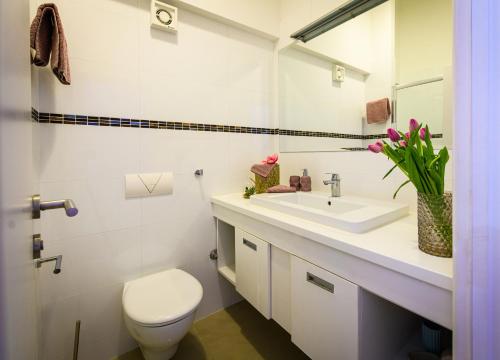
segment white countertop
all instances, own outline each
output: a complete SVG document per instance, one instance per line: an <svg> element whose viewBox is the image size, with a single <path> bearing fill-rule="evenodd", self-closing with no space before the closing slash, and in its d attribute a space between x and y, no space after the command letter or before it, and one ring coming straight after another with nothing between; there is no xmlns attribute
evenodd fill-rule
<svg viewBox="0 0 500 360"><path fill-rule="evenodd" d="M441 288L452 291L453 287L453 260L449 258L442 258L426 254L418 249L417 217L415 213L390 224L362 234L356 234L347 232L272 210L253 204L248 200L244 199L241 194L229 194L212 197L212 203L243 214L257 220L264 222L341 251Z"/></svg>

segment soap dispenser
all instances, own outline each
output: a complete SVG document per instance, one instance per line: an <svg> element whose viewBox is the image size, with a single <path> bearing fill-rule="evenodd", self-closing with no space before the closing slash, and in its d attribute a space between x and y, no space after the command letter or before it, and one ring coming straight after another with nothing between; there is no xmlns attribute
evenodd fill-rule
<svg viewBox="0 0 500 360"><path fill-rule="evenodd" d="M301 191L306 192L310 192L311 190L311 178L312 177L308 176L308 171L307 169L303 169L303 174L301 178L300 179L300 187Z"/></svg>

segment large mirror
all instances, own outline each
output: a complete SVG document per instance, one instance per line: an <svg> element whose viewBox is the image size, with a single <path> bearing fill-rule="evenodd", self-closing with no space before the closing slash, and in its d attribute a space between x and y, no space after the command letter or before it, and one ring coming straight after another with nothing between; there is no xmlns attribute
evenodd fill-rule
<svg viewBox="0 0 500 360"><path fill-rule="evenodd" d="M363 150L375 139L384 137L388 127L394 127L406 132L408 121L411 117L428 124L437 144L451 145L451 120L452 0L388 0L304 43L298 40L279 51L279 104L280 152L286 152Z"/></svg>

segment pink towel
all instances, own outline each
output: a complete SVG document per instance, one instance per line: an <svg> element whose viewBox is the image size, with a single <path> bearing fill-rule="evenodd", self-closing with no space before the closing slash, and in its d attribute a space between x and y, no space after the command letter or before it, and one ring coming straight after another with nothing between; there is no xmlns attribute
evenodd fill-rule
<svg viewBox="0 0 500 360"><path fill-rule="evenodd" d="M251 167L251 172L265 178L267 178L273 169L276 164L269 164L265 163L263 164L256 164Z"/></svg>
<svg viewBox="0 0 500 360"><path fill-rule="evenodd" d="M30 46L35 51L31 62L38 66L46 66L50 59L52 71L62 84L68 85L71 83L71 79L67 44L61 19L56 5L52 3L39 5L36 16L31 25L30 32Z"/></svg>
<svg viewBox="0 0 500 360"><path fill-rule="evenodd" d="M378 123L387 121L387 120L391 114L391 108L390 103L388 98L385 98L373 101L367 103L366 108L367 119L367 123L370 124Z"/></svg>
<svg viewBox="0 0 500 360"><path fill-rule="evenodd" d="M297 188L284 185L277 185L267 189L267 193L292 193L296 192L296 189Z"/></svg>

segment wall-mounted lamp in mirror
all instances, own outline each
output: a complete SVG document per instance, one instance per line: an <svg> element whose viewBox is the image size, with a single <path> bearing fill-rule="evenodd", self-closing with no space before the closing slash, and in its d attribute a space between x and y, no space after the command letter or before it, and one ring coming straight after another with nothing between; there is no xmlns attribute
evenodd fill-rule
<svg viewBox="0 0 500 360"><path fill-rule="evenodd" d="M322 17L311 24L291 35L292 38L299 40L303 42L307 42L340 25L355 18L356 17L389 0L350 0L328 14Z"/></svg>

